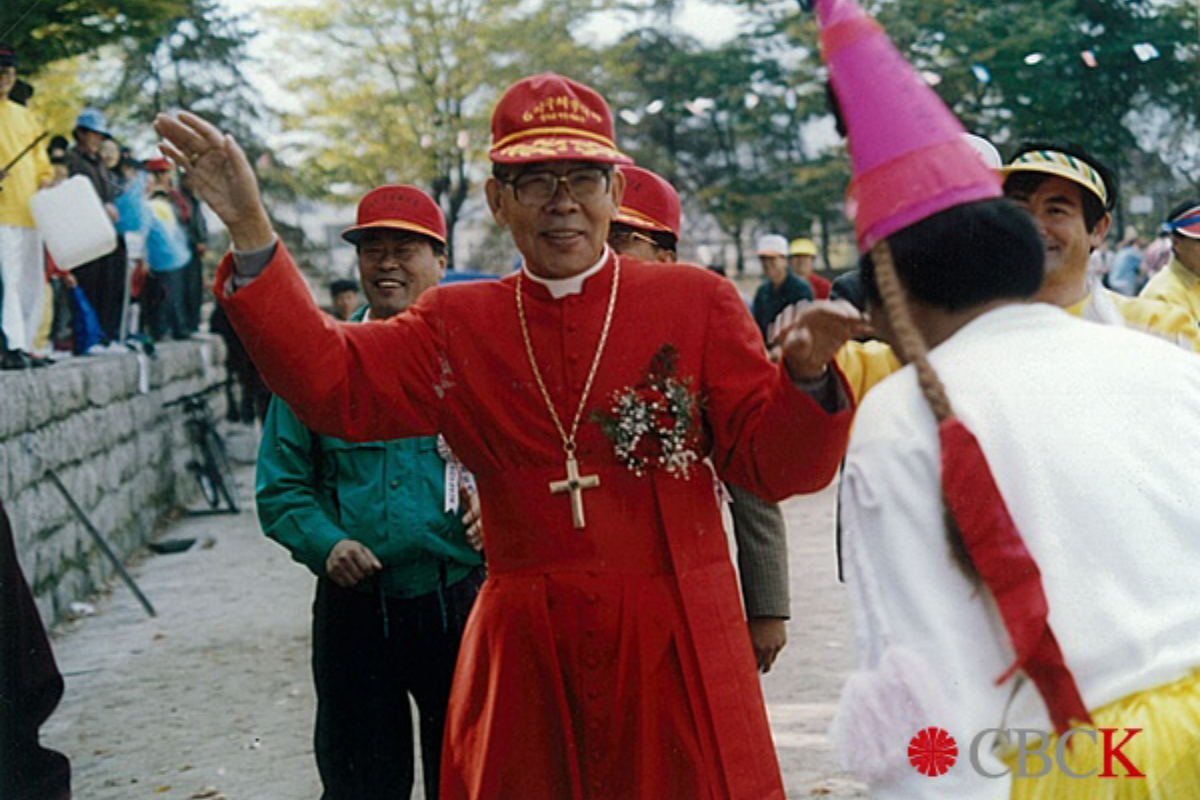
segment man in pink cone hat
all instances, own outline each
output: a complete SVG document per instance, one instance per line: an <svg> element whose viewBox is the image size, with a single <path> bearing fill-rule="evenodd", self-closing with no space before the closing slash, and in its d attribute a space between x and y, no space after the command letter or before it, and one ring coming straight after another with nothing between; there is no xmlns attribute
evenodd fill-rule
<svg viewBox="0 0 1200 800"><path fill-rule="evenodd" d="M818 1L822 51L848 130L854 177L850 190L872 323L909 363L867 395L857 418L840 487L848 584L856 628L857 664L842 693L832 731L840 759L870 784L872 797L889 799L1125 798L1194 796L1200 787L1200 593L1194 578L1200 568L1200 513L1192 501L1195 479L1178 468L1178 452L1200 447L1200 359L1151 336L1076 320L1054 306L1030 302L1043 280L1043 246L1027 213L1000 197L999 181L962 140L960 125L853 0ZM1038 762L1017 752L1036 746L1046 754L1047 769L1037 778ZM1167 394L1179 399L1152 417L1143 409Z"/></svg>

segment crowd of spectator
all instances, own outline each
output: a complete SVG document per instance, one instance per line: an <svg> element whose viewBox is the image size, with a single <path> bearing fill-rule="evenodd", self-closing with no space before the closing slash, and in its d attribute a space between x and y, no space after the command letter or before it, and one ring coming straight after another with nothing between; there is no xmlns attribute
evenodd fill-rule
<svg viewBox="0 0 1200 800"><path fill-rule="evenodd" d="M1162 231L1152 240L1148 240L1131 228L1113 249L1107 241L1093 251L1089 263L1089 273L1095 275L1107 287L1125 296L1140 296L1151 280L1170 263L1172 256L1172 239L1168 232Z"/></svg>
<svg viewBox="0 0 1200 800"><path fill-rule="evenodd" d="M143 349L152 352L155 341L190 338L200 328L204 264L208 234L200 203L170 162L159 157L140 161L111 133L104 111L92 107L80 109L69 137L51 134L25 105L34 90L17 77L19 60L14 48L0 43L0 349L0 366L7 371L46 366L64 357ZM35 223L30 200L38 193L77 176L83 176L102 205L115 233L116 248L87 262L62 269L54 261Z"/></svg>

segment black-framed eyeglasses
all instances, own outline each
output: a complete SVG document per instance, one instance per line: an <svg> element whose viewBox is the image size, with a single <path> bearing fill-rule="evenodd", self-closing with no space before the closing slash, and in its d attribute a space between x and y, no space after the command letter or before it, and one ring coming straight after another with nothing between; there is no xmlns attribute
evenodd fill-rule
<svg viewBox="0 0 1200 800"><path fill-rule="evenodd" d="M523 173L506 182L512 187L517 202L528 207L538 207L549 203L557 193L559 184L565 185L569 196L581 204L589 204L598 200L607 193L609 187L610 171L599 167L584 167L570 170L562 175L547 171Z"/></svg>

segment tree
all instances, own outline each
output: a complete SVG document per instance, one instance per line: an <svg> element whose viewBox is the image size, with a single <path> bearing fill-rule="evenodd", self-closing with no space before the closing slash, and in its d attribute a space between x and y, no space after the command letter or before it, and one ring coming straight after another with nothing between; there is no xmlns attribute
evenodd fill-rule
<svg viewBox="0 0 1200 800"><path fill-rule="evenodd" d="M241 138L252 131L256 123L262 123L261 100L243 72L247 45L254 34L245 29L241 19L227 14L217 0L182 0L178 14L152 38L128 39L120 44L121 70L115 82L102 98L105 107L114 109L112 117L142 122L153 118L154 114L172 108L186 108L204 116L215 124Z"/></svg>
<svg viewBox="0 0 1200 800"><path fill-rule="evenodd" d="M609 92L620 112L619 140L639 163L664 175L684 196L695 200L735 244L738 272L744 271L743 244L751 232L771 229L794 234L810 230L815 220L825 220L831 213L829 169L836 180L845 174L831 157L808 140L807 124L825 113L819 89L797 84L778 53L779 38L753 34L740 36L716 48L707 48L691 37L646 28L633 33L622 43L628 68L622 82Z"/></svg>
<svg viewBox="0 0 1200 800"><path fill-rule="evenodd" d="M1124 196L1154 191L1162 168L1156 163L1173 140L1197 141L1200 107L1200 13L1192 0L1055 0L1040 4L1034 14L1024 1L892 0L879 8L881 21L917 67L939 81L935 88L967 126L1003 145L1031 139L1070 141L1082 144L1113 169ZM1117 205L1115 231L1125 230L1127 203ZM1154 130L1143 124L1146 119L1165 115L1171 122ZM1186 179L1185 164L1177 165L1176 175Z"/></svg>
<svg viewBox="0 0 1200 800"><path fill-rule="evenodd" d="M138 40L158 38L186 8L187 0L124 0L119 4L106 0L6 0L0 7L0 41L6 41L17 49L23 72L33 75L44 66L54 61L92 52L104 45L129 39Z"/></svg>
<svg viewBox="0 0 1200 800"><path fill-rule="evenodd" d="M128 39L120 45L119 62L120 66L108 92L96 99L96 103L107 110L115 128L131 131L137 138L146 136L149 123L158 112L187 108L234 136L256 167L263 195L279 235L301 263L315 249L300 227L288 223L277 211L281 204L295 203L302 189L289 171L277 168L275 156L264 140L270 113L243 70L248 58L247 46L255 34L246 28L244 18L227 12L218 0L182 0L178 16L154 38Z"/></svg>
<svg viewBox="0 0 1200 800"><path fill-rule="evenodd" d="M156 113L180 108L194 111L235 136L257 167L265 200L270 211L297 198L299 190L292 172L275 168L271 152L264 141L270 113L242 70L248 58L246 47L254 34L245 28L244 18L228 13L218 0L160 0L156 6L165 16L133 23L132 19L110 26L90 52L43 65L36 78L37 92L34 100L53 131L67 133L75 116L84 104L103 108L114 134L138 154L152 152L154 137L150 125ZM272 212L277 231L298 258L314 250L301 229ZM122 14L150 6L149 0L123 5ZM62 14L61 3L46 3L48 8ZM51 32L38 32L53 39L58 30L51 24ZM18 50L24 70L26 52ZM95 20L83 20L94 28Z"/></svg>
<svg viewBox="0 0 1200 800"><path fill-rule="evenodd" d="M449 249L453 265L455 229L475 185L476 166L485 162L490 106L508 84L530 73L556 69L583 80L598 70L599 54L576 43L570 32L606 0L561 0L531 4L523 0L325 0L311 7L274 9L274 16L295 35L287 52L313 66L312 75L291 81L290 87L302 96L303 110L287 116L287 126L304 134L295 162L310 187L348 185L359 194L380 183L400 181L424 186L444 209L450 234Z"/></svg>
<svg viewBox="0 0 1200 800"><path fill-rule="evenodd" d="M1133 119L1149 108L1166 109L1180 126L1195 127L1200 108L1195 99L1200 91L1200 42L1196 10L1190 0L1051 0L1031 9L1029 3L1012 0L892 0L880 6L880 20L913 63L939 80L935 88L966 124L1001 142L1038 136L1078 140L1118 168L1138 145Z"/></svg>
<svg viewBox="0 0 1200 800"><path fill-rule="evenodd" d="M863 5L876 15L900 50L926 78L968 128L996 142L1004 150L1024 140L1057 140L1081 143L1113 169L1127 196L1156 181L1162 170L1152 162L1165 152L1177 178L1200 183L1196 142L1200 107L1200 11L1193 0L1049 0L1036 4L1020 0L864 0ZM812 15L803 14L790 31L800 46L813 46L817 37ZM1118 229L1123 228L1124 205L1118 206ZM815 63L806 69L817 75Z"/></svg>

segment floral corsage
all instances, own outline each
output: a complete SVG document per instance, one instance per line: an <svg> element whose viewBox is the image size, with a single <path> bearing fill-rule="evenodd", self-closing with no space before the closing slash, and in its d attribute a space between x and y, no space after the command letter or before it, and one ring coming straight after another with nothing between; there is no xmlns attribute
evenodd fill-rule
<svg viewBox="0 0 1200 800"><path fill-rule="evenodd" d="M701 399L691 391L691 378L678 379L675 375L678 353L673 345L666 344L655 354L644 379L635 386L617 390L613 394L611 411L597 410L591 415L613 444L617 458L640 477L648 469L659 468L676 477L687 478L691 468L699 459Z"/></svg>

